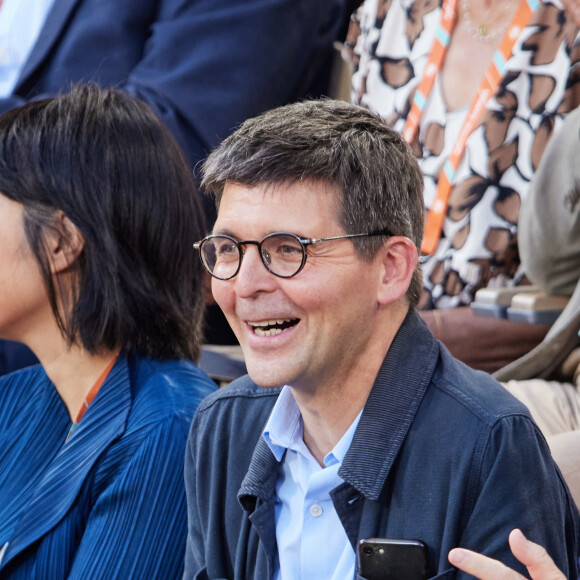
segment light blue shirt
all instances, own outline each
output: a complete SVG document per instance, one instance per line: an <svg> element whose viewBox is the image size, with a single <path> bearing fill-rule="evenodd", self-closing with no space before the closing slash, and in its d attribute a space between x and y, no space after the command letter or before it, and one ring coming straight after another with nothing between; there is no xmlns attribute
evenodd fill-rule
<svg viewBox="0 0 580 580"><path fill-rule="evenodd" d="M5 97L11 95L23 68L39 36L48 14L55 0L3 0L0 10L0 97Z"/></svg>
<svg viewBox="0 0 580 580"><path fill-rule="evenodd" d="M278 562L275 579L323 578L330 580L342 580L354 577L355 563L355 554L328 493L343 482L338 471L349 448L360 417L360 413L334 448L324 459L325 468L321 467L309 451L303 440L303 426L301 413L290 389L287 385L281 392L268 421L263 434L265 440L275 457L282 464L276 488L276 535L278 551Z"/></svg>

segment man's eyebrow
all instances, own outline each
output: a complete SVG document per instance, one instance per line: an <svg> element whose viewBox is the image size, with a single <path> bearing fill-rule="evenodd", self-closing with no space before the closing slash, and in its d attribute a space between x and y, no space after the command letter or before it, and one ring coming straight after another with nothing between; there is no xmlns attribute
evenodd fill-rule
<svg viewBox="0 0 580 580"><path fill-rule="evenodd" d="M214 228L211 233L211 235L226 235L237 239L237 238L232 231L226 228L227 229Z"/></svg>

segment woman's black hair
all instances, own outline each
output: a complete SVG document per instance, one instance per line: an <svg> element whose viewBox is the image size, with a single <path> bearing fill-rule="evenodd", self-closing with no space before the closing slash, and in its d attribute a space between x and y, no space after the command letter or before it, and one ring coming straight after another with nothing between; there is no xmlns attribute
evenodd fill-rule
<svg viewBox="0 0 580 580"><path fill-rule="evenodd" d="M53 313L69 344L78 343L90 352L120 348L122 352L157 358L199 358L203 309L201 265L191 245L203 237L205 230L203 213L193 175L172 135L146 104L118 89L105 89L89 84L75 86L66 94L29 103L0 115L0 193L24 205L24 226L28 242L42 271ZM45 243L47 231L54 230L67 244L68 230L62 227L64 213L84 237L83 249L67 272L71 283L61 284L51 272L51 264Z"/></svg>

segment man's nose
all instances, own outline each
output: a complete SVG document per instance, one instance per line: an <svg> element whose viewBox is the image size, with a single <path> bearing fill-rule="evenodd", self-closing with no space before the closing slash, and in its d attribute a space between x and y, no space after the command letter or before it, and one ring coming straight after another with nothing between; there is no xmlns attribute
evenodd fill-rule
<svg viewBox="0 0 580 580"><path fill-rule="evenodd" d="M237 294L241 297L249 297L258 292L265 292L272 291L276 286L276 278L265 266L260 255L258 247L252 244L248 244L245 248L242 258L240 268L235 279L235 287Z"/></svg>

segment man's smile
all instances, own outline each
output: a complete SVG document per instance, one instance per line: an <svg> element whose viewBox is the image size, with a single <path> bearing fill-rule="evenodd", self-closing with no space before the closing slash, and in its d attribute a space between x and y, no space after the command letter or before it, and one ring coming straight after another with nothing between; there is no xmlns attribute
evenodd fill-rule
<svg viewBox="0 0 580 580"><path fill-rule="evenodd" d="M252 329L255 335L260 336L273 336L281 333L285 330L299 323L300 319L293 318L295 319L278 319L258 322L248 321L247 323Z"/></svg>

